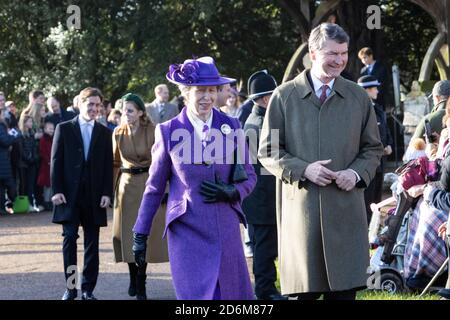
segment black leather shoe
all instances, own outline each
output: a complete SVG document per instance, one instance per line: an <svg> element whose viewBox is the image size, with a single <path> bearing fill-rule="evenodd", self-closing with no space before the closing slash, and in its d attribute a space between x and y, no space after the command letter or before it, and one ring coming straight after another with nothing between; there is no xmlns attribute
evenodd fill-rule
<svg viewBox="0 0 450 320"><path fill-rule="evenodd" d="M136 284L132 282L131 281L128 289L128 295L131 297L135 297L137 293L136 286Z"/></svg>
<svg viewBox="0 0 450 320"><path fill-rule="evenodd" d="M77 296L77 290L75 289L66 289L66 290L62 298L62 300L75 300Z"/></svg>
<svg viewBox="0 0 450 320"><path fill-rule="evenodd" d="M288 300L288 297L285 296L280 294L281 293L272 293L274 294L269 294L258 297L256 298L259 300L270 300L277 301Z"/></svg>
<svg viewBox="0 0 450 320"><path fill-rule="evenodd" d="M82 300L97 300L97 298L92 294L94 293L88 292L87 291L82 293Z"/></svg>

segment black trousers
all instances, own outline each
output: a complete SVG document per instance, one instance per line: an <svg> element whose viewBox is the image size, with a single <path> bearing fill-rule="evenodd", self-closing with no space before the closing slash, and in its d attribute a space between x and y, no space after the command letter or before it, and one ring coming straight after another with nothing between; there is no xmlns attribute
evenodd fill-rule
<svg viewBox="0 0 450 320"><path fill-rule="evenodd" d="M36 183L38 168L36 165L29 165L29 166L25 168L21 168L20 173L20 183L19 187L20 191L20 195L27 195L29 199L30 203L30 205L34 205L35 195Z"/></svg>
<svg viewBox="0 0 450 320"><path fill-rule="evenodd" d="M381 201L382 197L383 182L384 176L383 172L376 172L374 179L370 182L369 186L365 189L364 194L366 210L368 224L370 224L372 213L370 206L371 203L378 203Z"/></svg>
<svg viewBox="0 0 450 320"><path fill-rule="evenodd" d="M1 178L0 181L0 209L4 209L6 207L12 207L12 203L13 203L17 195L16 186L15 182L12 176L11 177L5 178ZM8 199L5 199L5 189L8 197Z"/></svg>
<svg viewBox="0 0 450 320"><path fill-rule="evenodd" d="M253 271L255 279L255 293L258 298L261 298L271 294L277 293L278 291L275 286L275 283L277 279L277 275L275 263L278 254L277 241L277 225L267 225L249 224L249 232L253 249Z"/></svg>
<svg viewBox="0 0 450 320"><path fill-rule="evenodd" d="M81 287L82 291L93 292L96 285L99 271L99 235L100 227L94 224L90 218L93 214L89 208L77 207L77 212L80 216L79 222L72 222L63 224L63 251L64 267L67 286L70 290L75 287L70 287L74 285L73 270L77 270L77 243L79 226L82 224L84 236L84 264L81 282ZM78 281L78 277L76 274L76 278Z"/></svg>
<svg viewBox="0 0 450 320"><path fill-rule="evenodd" d="M297 296L299 300L316 300L320 298L323 294L323 300L355 300L356 298L356 294L357 290L355 289L350 289L352 290L340 291L323 292L305 293L301 293L293 295L291 296Z"/></svg>

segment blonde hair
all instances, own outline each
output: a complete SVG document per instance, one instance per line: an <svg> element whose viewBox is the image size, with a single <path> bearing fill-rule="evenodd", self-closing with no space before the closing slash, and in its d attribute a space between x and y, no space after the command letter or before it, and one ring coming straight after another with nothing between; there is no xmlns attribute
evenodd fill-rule
<svg viewBox="0 0 450 320"><path fill-rule="evenodd" d="M442 126L443 128L447 127L446 123L450 117L450 114L446 113L442 119Z"/></svg>
<svg viewBox="0 0 450 320"><path fill-rule="evenodd" d="M421 138L416 138L412 141L412 145L414 149L418 151L425 150L426 146L426 145L425 141Z"/></svg>
<svg viewBox="0 0 450 320"><path fill-rule="evenodd" d="M448 99L446 103L445 110L445 114L450 114L450 99Z"/></svg>
<svg viewBox="0 0 450 320"><path fill-rule="evenodd" d="M41 117L40 112L42 108L46 108L43 104L37 103L33 103L31 106L23 110L20 118L24 117L26 115L31 117L36 128L41 128L43 125L44 119Z"/></svg>
<svg viewBox="0 0 450 320"><path fill-rule="evenodd" d="M25 124L30 118L33 122L33 118L30 115L26 114L22 114L19 120L18 126L20 130L24 136L30 136L30 130L33 130L28 128L25 125Z"/></svg>
<svg viewBox="0 0 450 320"><path fill-rule="evenodd" d="M358 53L358 58L362 59L365 56L373 56L373 52L371 48L369 47L365 47L361 49L360 49Z"/></svg>

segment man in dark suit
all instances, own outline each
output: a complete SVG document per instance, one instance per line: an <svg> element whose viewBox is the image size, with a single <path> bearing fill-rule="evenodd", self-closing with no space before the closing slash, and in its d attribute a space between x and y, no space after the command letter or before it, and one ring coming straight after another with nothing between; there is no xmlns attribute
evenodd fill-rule
<svg viewBox="0 0 450 320"><path fill-rule="evenodd" d="M393 140L388 127L386 118L386 114L382 106L374 102L378 95L378 88L380 84L378 80L375 77L368 75L359 78L357 82L359 86L365 89L372 103L376 115L380 138L384 148L383 152L383 156L389 156L392 152ZM384 170L385 161L384 157L382 157L379 165L376 170L375 176L364 191L365 204L366 206L367 220L369 225L372 217L372 211L370 207L371 203L378 203L381 201L383 192Z"/></svg>
<svg viewBox="0 0 450 320"><path fill-rule="evenodd" d="M257 159L257 152L259 145L259 136L262 126L267 106L273 91L277 85L275 79L265 70L254 73L250 78L249 85L249 97L254 103L252 111L245 123L244 130L246 135L249 139L249 147L254 165L255 171L258 177L257 183L253 191L243 202L243 210L247 218L249 229L249 233L253 247L253 271L255 278L255 293L258 299L263 300L287 300L287 298L281 295L276 288L275 284L277 277L275 262L277 255L277 240L276 207L275 197L276 191L276 181L274 176L265 171L261 164Z"/></svg>
<svg viewBox="0 0 450 320"><path fill-rule="evenodd" d="M55 126L60 123L66 121L73 119L76 115L74 112L68 111L61 108L60 103L57 98L53 97L50 97L47 101L47 106L50 112L45 118L45 122L52 122Z"/></svg>
<svg viewBox="0 0 450 320"><path fill-rule="evenodd" d="M374 101L382 106L385 111L386 105L390 102L387 95L389 77L386 67L378 61L374 59L374 55L372 49L369 47L364 47L359 51L358 56L361 61L364 65L360 72L360 76L370 75L376 78L380 83L379 89L379 93L378 98Z"/></svg>
<svg viewBox="0 0 450 320"><path fill-rule="evenodd" d="M93 293L97 280L99 267L99 228L107 225L106 209L111 203L113 179L112 158L112 139L110 130L95 121L98 106L102 103L103 97L99 89L93 88L86 88L80 92L79 103L80 115L69 121L60 123L56 128L52 147L51 162L51 180L54 193L52 200L54 207L53 223L63 224L63 256L67 289L62 300L74 300L77 295L77 289L73 282L77 277L76 269L77 261L77 243L79 225L83 226L84 236L84 266L81 287L83 300L95 300Z"/></svg>

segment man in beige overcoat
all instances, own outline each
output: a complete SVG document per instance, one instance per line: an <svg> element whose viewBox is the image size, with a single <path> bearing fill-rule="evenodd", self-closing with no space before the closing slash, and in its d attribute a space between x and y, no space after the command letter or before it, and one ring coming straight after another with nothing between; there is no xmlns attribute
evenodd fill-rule
<svg viewBox="0 0 450 320"><path fill-rule="evenodd" d="M347 64L349 37L342 28L335 24L324 23L313 30L309 39L309 45L312 68L303 72L294 79L278 87L272 95L262 129L259 156L262 165L279 179L277 189L277 215L279 254L279 265L282 293L296 296L300 299L317 299L323 294L325 299L355 299L356 291L365 287L369 262L368 234L363 192L373 178L383 152L376 121L376 117L366 92L356 84L339 76Z"/></svg>

